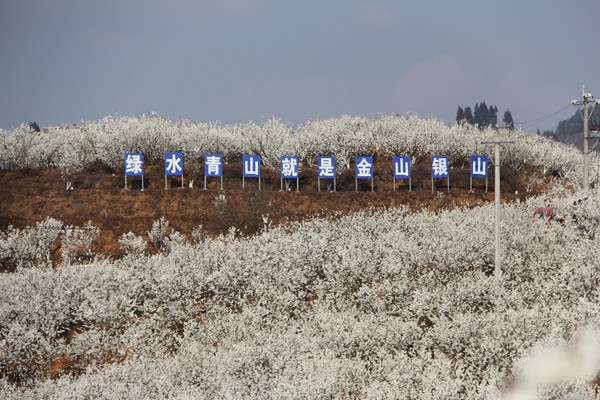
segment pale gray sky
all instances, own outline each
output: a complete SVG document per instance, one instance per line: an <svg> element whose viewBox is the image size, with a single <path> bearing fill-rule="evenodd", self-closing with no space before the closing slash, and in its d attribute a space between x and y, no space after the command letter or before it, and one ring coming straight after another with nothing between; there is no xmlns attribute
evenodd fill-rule
<svg viewBox="0 0 600 400"><path fill-rule="evenodd" d="M458 105L466 107L482 101L499 107L499 121L508 107L517 123L538 119L564 108L572 98L581 99L582 85L600 98L600 55L597 44L600 0L455 0L382 1L372 0L198 0L0 0L0 127L6 129L35 120L42 126L100 119L107 115L136 115L152 111L171 118L221 122L260 121L271 116L293 124L347 114L372 118L380 114L412 113L453 123ZM575 111L570 108L538 124L525 124L529 130L554 128L559 120L569 117Z"/></svg>

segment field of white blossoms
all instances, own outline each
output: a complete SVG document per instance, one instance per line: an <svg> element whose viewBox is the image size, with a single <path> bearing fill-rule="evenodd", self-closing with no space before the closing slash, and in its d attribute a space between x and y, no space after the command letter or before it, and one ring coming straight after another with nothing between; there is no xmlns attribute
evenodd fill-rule
<svg viewBox="0 0 600 400"><path fill-rule="evenodd" d="M176 232L168 233L165 220L157 220L147 239L127 234L120 240L127 256L116 261L99 257L82 263L67 255L60 267L49 264L50 246L59 234L73 248L94 240L94 227L64 229L62 222L49 219L31 228L0 233L0 261L17 265L16 272L0 274L0 399L186 399L190 398L231 399L369 399L596 398L596 381L600 372L600 192L577 190L583 157L576 149L522 132L509 133L513 141L505 160L516 168L529 163L575 188L558 184L544 196L502 206L503 275L494 277L494 205L444 211L411 213L405 208L376 211L274 227L250 237L241 237L232 229L228 235L210 239L198 226L191 242ZM347 117L307 123L295 128L273 120L229 126L183 122L176 123L154 116L113 118L82 124L78 129L32 134L22 128L0 134L0 169L59 167L69 177L96 160L120 169L125 151L139 151L160 161L165 151L183 151L189 158L217 152L232 158L247 152L262 154L264 162L275 164L281 155L297 154L303 163L312 164L321 153L334 155L349 168L353 155L376 151L396 155L447 154L453 162L464 162L470 154L492 152L479 143L502 134L412 117L383 117L373 120ZM564 218L564 224L539 225L530 221L536 207L553 204ZM592 156L590 182L599 183L600 159ZM144 251L149 244L162 250L153 256Z"/></svg>

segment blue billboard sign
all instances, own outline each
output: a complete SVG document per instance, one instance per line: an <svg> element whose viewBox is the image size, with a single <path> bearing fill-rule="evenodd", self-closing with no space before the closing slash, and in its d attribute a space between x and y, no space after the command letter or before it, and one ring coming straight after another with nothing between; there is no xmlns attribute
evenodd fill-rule
<svg viewBox="0 0 600 400"><path fill-rule="evenodd" d="M336 173L335 156L318 156L318 178L336 178Z"/></svg>
<svg viewBox="0 0 600 400"><path fill-rule="evenodd" d="M281 156L281 178L293 179L298 178L298 157L294 156Z"/></svg>
<svg viewBox="0 0 600 400"><path fill-rule="evenodd" d="M409 156L399 156L393 158L393 177L397 179L400 178L411 178L411 165Z"/></svg>
<svg viewBox="0 0 600 400"><path fill-rule="evenodd" d="M355 175L357 179L373 179L373 157L367 156L356 156L356 168Z"/></svg>
<svg viewBox="0 0 600 400"><path fill-rule="evenodd" d="M143 157L142 153L125 153L125 176L139 176L143 175Z"/></svg>
<svg viewBox="0 0 600 400"><path fill-rule="evenodd" d="M243 155L243 177L259 178L261 171L261 157L257 155Z"/></svg>
<svg viewBox="0 0 600 400"><path fill-rule="evenodd" d="M488 175L488 157L480 155L474 155L470 157L471 159L471 163L470 173L471 177L476 178L486 178Z"/></svg>
<svg viewBox="0 0 600 400"><path fill-rule="evenodd" d="M183 158L182 153L165 153L165 175L183 175Z"/></svg>
<svg viewBox="0 0 600 400"><path fill-rule="evenodd" d="M449 178L449 171L448 156L432 156L431 170L432 172L432 178Z"/></svg>
<svg viewBox="0 0 600 400"><path fill-rule="evenodd" d="M223 172L223 156L220 154L206 154L204 157L204 172L205 176L214 177L221 177Z"/></svg>

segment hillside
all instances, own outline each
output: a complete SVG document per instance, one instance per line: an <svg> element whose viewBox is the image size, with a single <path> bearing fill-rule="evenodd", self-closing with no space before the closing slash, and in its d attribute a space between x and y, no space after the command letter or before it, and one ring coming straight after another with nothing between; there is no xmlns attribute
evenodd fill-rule
<svg viewBox="0 0 600 400"><path fill-rule="evenodd" d="M369 120L344 117L291 128L276 121L230 126L177 123L154 118L104 119L68 132L57 130L37 135L21 130L0 135L0 263L0 399L126 398L130 399L235 398L370 399L595 398L600 380L600 279L597 259L600 237L600 196L597 189L584 191L579 188L582 158L575 148L521 132L510 133L514 144L502 152L502 274L494 276L493 172L487 194L480 179L469 192L468 155L490 154L491 146L481 143L500 137L497 131L445 126L436 121L391 117ZM302 164L300 192L280 191L277 158L282 154L298 154ZM338 192L317 192L315 158L321 154L334 154L339 163ZM175 177L165 191L162 154L179 149L187 160L186 181L194 178L194 187L180 189ZM142 151L147 161L144 192L137 181L130 190L123 187L123 151ZM213 181L206 190L201 189L201 154L224 154L224 191ZM391 155L409 154L413 168L413 191L403 183L395 193L389 172ZM241 190L241 154L261 154L264 161L261 192L252 180ZM375 162L374 193L366 180L355 192L353 158L359 154L372 154ZM430 155L447 153L450 163L450 193L442 179L431 192ZM559 210L565 222L542 225L531 222L533 210L548 203ZM600 158L591 156L590 181L596 186L600 176Z"/></svg>
<svg viewBox="0 0 600 400"><path fill-rule="evenodd" d="M354 171L348 169L340 175L335 193L326 191L326 181L322 182L322 191L318 192L316 167L303 169L299 191L282 191L278 175L271 169L263 169L262 190L258 191L257 180L246 180L246 190L242 190L241 160L234 160L226 166L224 174L225 189L219 191L218 180L209 181L208 190L203 190L203 180L190 189L187 184L182 189L179 177L169 178L169 189L165 191L163 165L147 165L145 177L146 187L142 193L139 179L134 181L134 189L124 190L124 175L116 175L100 164L89 165L73 182L71 190L67 190L63 179L56 169L0 172L0 201L4 205L0 211L0 229L6 230L10 224L15 228L26 228L51 217L73 226L83 226L89 222L101 230L94 244L94 253L115 256L121 255L118 241L124 233L130 232L146 237L154 221L162 217L168 220L171 228L180 232L190 239L193 230L200 225L206 234L215 237L235 227L244 235L258 233L264 226L264 216L272 224L306 220L316 217L338 213L347 214L358 210L392 208L404 205L415 211L423 210L434 211L462 206L472 207L494 200L493 169L491 169L486 193L484 179L473 179L474 191L470 192L468 165L458 165L451 170L451 190L447 193L446 180L435 179L436 190L432 194L429 160L424 158L413 169L412 190L408 191L408 181L398 180L395 193L391 173L376 175L374 187L375 191L371 192L370 181L359 181L359 192L355 191ZM501 170L503 201L522 200L541 193L558 182L553 176L546 176L532 167L523 167L518 173L507 165ZM375 165L379 171L391 170L391 160L379 156ZM57 247L54 253L58 260L60 247Z"/></svg>
<svg viewBox="0 0 600 400"><path fill-rule="evenodd" d="M558 125L555 131L548 131L543 133L548 137L563 143L574 145L578 150L583 151L583 119L582 110L577 110L572 116L567 119L559 121ZM600 108L594 107L589 107L589 120L590 136L594 135L593 130L597 130L600 125ZM596 139L591 139L589 145L592 146L596 143ZM596 147L594 150L598 152L600 148Z"/></svg>
<svg viewBox="0 0 600 400"><path fill-rule="evenodd" d="M475 190L469 194L468 157L474 154L493 154L493 147L480 142L495 139L499 132L490 129L483 131L468 126L456 125L449 128L439 121L405 117L383 117L373 120L345 116L337 119L309 122L294 128L275 120L228 125L193 123L189 121L174 122L152 115L139 117L109 117L65 129L53 128L34 134L25 126L0 136L0 199L4 206L0 210L0 230L9 227L24 228L51 217L73 226L82 226L89 221L101 230L94 249L101 254L119 256L117 241L126 233L146 235L154 220L165 217L171 227L190 238L192 231L201 225L205 233L214 237L236 227L242 235L259 232L266 217L272 223L305 220L319 214L408 205L414 210L435 210L457 205L473 206L492 199L494 169L490 167L489 192L483 193L484 180L474 179ZM579 180L578 153L539 137L515 132L510 135L516 143L503 149L502 187L506 202L540 193L556 183L569 186L573 180ZM300 192L279 192L278 161L281 154L298 154L301 166ZM133 190L124 190L123 154L128 151L142 151L146 165L146 190L141 193L138 180ZM325 154L335 155L338 162L339 181L337 193L317 192L316 157ZM216 181L209 179L208 191L204 191L201 158L206 153L222 153L225 160L224 176L225 190L220 192ZM178 178L170 178L171 189L164 191L163 158L165 151L182 151L185 162L185 188L180 190ZM263 191L256 191L256 182L248 179L248 190L242 191L241 154L260 154L263 158ZM399 190L394 193L391 175L391 158L396 155L409 155L413 165L413 191L407 191L406 182L399 181ZM375 155L375 191L370 193L369 181L362 181L359 194L354 191L354 156ZM436 180L436 194L431 192L430 155L446 154L450 161L450 193L446 193L444 180ZM600 173L592 169L592 183ZM187 186L194 179L194 188Z"/></svg>

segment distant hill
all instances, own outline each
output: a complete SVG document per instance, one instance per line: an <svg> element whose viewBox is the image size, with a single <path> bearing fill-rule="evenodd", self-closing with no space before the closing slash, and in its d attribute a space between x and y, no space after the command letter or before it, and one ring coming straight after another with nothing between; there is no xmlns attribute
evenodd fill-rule
<svg viewBox="0 0 600 400"><path fill-rule="evenodd" d="M579 150L583 151L583 124L582 111L577 110L570 118L559 121L556 131L546 131L542 135L564 143L575 145ZM592 130L600 126L600 107L589 107L589 119L590 135L593 135ZM595 144L596 140L590 140L590 147ZM595 152L600 150L600 146L595 148Z"/></svg>
<svg viewBox="0 0 600 400"><path fill-rule="evenodd" d="M575 132L569 133L558 134L551 130L543 133L542 136L549 138L562 143L571 144L581 151L583 151L583 131L579 132ZM589 143L593 145L593 142Z"/></svg>

